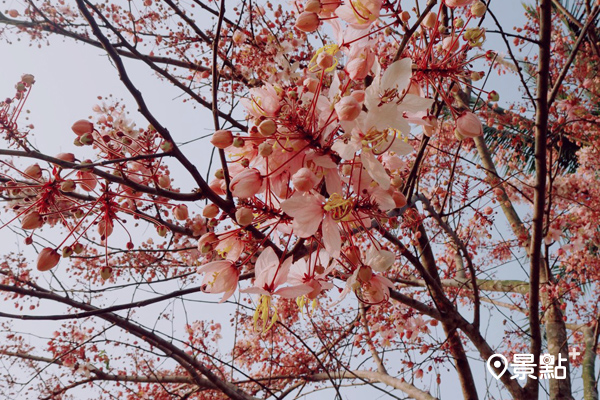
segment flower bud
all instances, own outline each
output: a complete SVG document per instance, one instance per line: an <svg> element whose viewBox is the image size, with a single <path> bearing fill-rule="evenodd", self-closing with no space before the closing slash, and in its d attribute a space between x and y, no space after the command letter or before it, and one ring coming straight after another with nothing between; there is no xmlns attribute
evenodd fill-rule
<svg viewBox="0 0 600 400"><path fill-rule="evenodd" d="M464 137L469 137L471 138L481 136L483 135L483 130L482 123L476 115L471 112L464 112L456 121L456 128L455 132Z"/></svg>
<svg viewBox="0 0 600 400"><path fill-rule="evenodd" d="M92 122L85 120L82 119L77 121L73 124L71 128L75 134L79 136L83 135L87 133L91 134L94 130L94 125Z"/></svg>
<svg viewBox="0 0 600 400"><path fill-rule="evenodd" d="M21 224L22 229L30 230L32 229L36 229L42 227L44 223L43 219L39 213L35 211L33 211L28 214L22 219Z"/></svg>
<svg viewBox="0 0 600 400"><path fill-rule="evenodd" d="M233 141L233 146L236 148L240 148L244 147L245 143L244 139L243 139L239 137L235 137Z"/></svg>
<svg viewBox="0 0 600 400"><path fill-rule="evenodd" d="M317 177L311 169L307 168L301 168L292 176L291 181L295 189L302 192L306 192L311 190L319 181Z"/></svg>
<svg viewBox="0 0 600 400"><path fill-rule="evenodd" d="M446 51L452 53L456 52L459 48L459 39L453 36L450 36L445 38L442 42L442 48Z"/></svg>
<svg viewBox="0 0 600 400"><path fill-rule="evenodd" d="M81 254L83 252L84 248L84 246L80 243L75 243L73 246L73 252L76 254Z"/></svg>
<svg viewBox="0 0 600 400"><path fill-rule="evenodd" d="M453 22L454 27L457 29L461 29L464 27L465 23L464 19L463 19L460 17L456 17Z"/></svg>
<svg viewBox="0 0 600 400"><path fill-rule="evenodd" d="M266 157L270 156L273 152L273 147L270 143L264 142L258 146L258 152L262 157Z"/></svg>
<svg viewBox="0 0 600 400"><path fill-rule="evenodd" d="M317 30L320 24L319 18L317 14L313 12L309 12L305 11L300 14L297 19L295 25L296 29L308 33L313 32Z"/></svg>
<svg viewBox="0 0 600 400"><path fill-rule="evenodd" d="M236 220L239 225L243 227L250 225L252 222L254 217L251 209L245 207L241 207L243 208L238 209L235 214Z"/></svg>
<svg viewBox="0 0 600 400"><path fill-rule="evenodd" d="M263 182L263 178L258 170L253 168L251 169L246 169L236 175L230 182L230 188L233 195L239 198L245 199L253 196L262 190Z"/></svg>
<svg viewBox="0 0 600 400"><path fill-rule="evenodd" d="M16 18L20 16L20 14L17 10L13 9L12 9L8 11L8 15L12 18Z"/></svg>
<svg viewBox="0 0 600 400"><path fill-rule="evenodd" d="M481 72L477 72L473 71L470 75L470 79L475 82L481 80L483 76Z"/></svg>
<svg viewBox="0 0 600 400"><path fill-rule="evenodd" d="M233 136L231 131L225 130L217 130L213 135L211 139L211 143L216 147L220 149L224 149L232 145L233 141Z"/></svg>
<svg viewBox="0 0 600 400"><path fill-rule="evenodd" d="M444 0L445 4L449 7L451 8L467 6L473 3L476 0Z"/></svg>
<svg viewBox="0 0 600 400"><path fill-rule="evenodd" d="M24 171L25 176L32 179L38 180L42 178L42 172L41 168L38 164L35 164L28 166Z"/></svg>
<svg viewBox="0 0 600 400"><path fill-rule="evenodd" d="M61 191L66 192L73 192L76 188L76 183L72 180L69 179L62 182L60 187Z"/></svg>
<svg viewBox="0 0 600 400"><path fill-rule="evenodd" d="M167 175L160 175L157 182L159 187L165 189L169 187L171 182L169 176Z"/></svg>
<svg viewBox="0 0 600 400"><path fill-rule="evenodd" d="M352 96L344 96L334 107L340 121L352 121L356 119L360 114L361 110L361 106L356 99Z"/></svg>
<svg viewBox="0 0 600 400"><path fill-rule="evenodd" d="M317 57L316 62L319 67L326 70L334 65L334 56L326 52L321 52Z"/></svg>
<svg viewBox="0 0 600 400"><path fill-rule="evenodd" d="M110 278L112 274L112 268L110 267L103 267L100 272L100 275L103 280L106 280Z"/></svg>
<svg viewBox="0 0 600 400"><path fill-rule="evenodd" d="M422 21L421 23L424 27L429 28L433 28L435 25L437 21L437 14L434 12L429 12Z"/></svg>
<svg viewBox="0 0 600 400"><path fill-rule="evenodd" d="M304 11L317 14L320 13L321 9L321 4L319 0L308 0L305 5L304 7Z"/></svg>
<svg viewBox="0 0 600 400"><path fill-rule="evenodd" d="M37 263L37 269L40 271L47 271L51 269L57 265L60 260L60 256L56 250L51 248L45 248L41 250L38 256Z"/></svg>
<svg viewBox="0 0 600 400"><path fill-rule="evenodd" d="M186 205L180 204L182 205L178 205L173 208L173 214L176 220L183 221L187 219L189 215L188 208Z"/></svg>
<svg viewBox="0 0 600 400"><path fill-rule="evenodd" d="M410 13L407 11L403 11L400 16L401 20L404 22L408 22L410 19Z"/></svg>
<svg viewBox="0 0 600 400"><path fill-rule="evenodd" d="M309 92L314 93L317 91L319 84L319 80L318 80L314 78L307 78L303 81L303 85Z"/></svg>
<svg viewBox="0 0 600 400"><path fill-rule="evenodd" d="M203 208L203 210L202 215L207 218L215 218L219 213L219 207L214 204L210 204Z"/></svg>
<svg viewBox="0 0 600 400"><path fill-rule="evenodd" d="M73 254L73 250L71 246L64 246L62 250L62 257L65 258L69 258Z"/></svg>
<svg viewBox="0 0 600 400"><path fill-rule="evenodd" d="M105 239L111 235L113 231L113 225L112 221L107 221L103 219L99 221L97 228L98 232L101 236L104 240Z"/></svg>
<svg viewBox="0 0 600 400"><path fill-rule="evenodd" d="M223 168L216 170L214 176L218 179L224 179L225 175L224 174Z"/></svg>
<svg viewBox="0 0 600 400"><path fill-rule="evenodd" d="M168 141L165 141L161 143L160 148L163 152L167 153L172 151L174 147L172 142Z"/></svg>
<svg viewBox="0 0 600 400"><path fill-rule="evenodd" d="M31 74L25 74L21 76L21 82L25 83L26 85L31 86L35 83L35 79L33 75Z"/></svg>
<svg viewBox="0 0 600 400"><path fill-rule="evenodd" d="M488 95L488 100L491 102L495 102L499 101L499 94L494 90L492 90Z"/></svg>
<svg viewBox="0 0 600 400"><path fill-rule="evenodd" d="M214 246L215 245L213 244L218 242L218 238L214 232L208 232L201 236L201 237L198 242L198 249L201 253L205 254L211 251Z"/></svg>
<svg viewBox="0 0 600 400"><path fill-rule="evenodd" d="M274 121L270 119L265 119L267 120L262 121L260 125L259 124L258 129L261 135L267 137L273 135L277 130L277 125Z"/></svg>
<svg viewBox="0 0 600 400"><path fill-rule="evenodd" d="M472 15L476 17L480 17L484 15L487 10L487 9L486 5L482 2L478 1L472 5L470 10Z"/></svg>
<svg viewBox="0 0 600 400"><path fill-rule="evenodd" d="M341 4L341 0L327 0L322 5L323 11L330 12L335 11Z"/></svg>
<svg viewBox="0 0 600 400"><path fill-rule="evenodd" d="M67 162L71 162L71 163L75 161L75 155L72 153L60 153L54 157L58 159Z"/></svg>
<svg viewBox="0 0 600 400"><path fill-rule="evenodd" d="M238 44L242 44L247 39L247 35L241 31L240 30L236 30L234 33L232 38L234 43L240 45Z"/></svg>
<svg viewBox="0 0 600 400"><path fill-rule="evenodd" d="M157 229L157 233L160 237L164 237L166 236L168 232L168 228L166 226L162 225L159 225L155 228Z"/></svg>
<svg viewBox="0 0 600 400"><path fill-rule="evenodd" d="M81 144L86 146L91 145L94 143L94 139L93 134L89 133L85 133L79 137L78 138Z"/></svg>

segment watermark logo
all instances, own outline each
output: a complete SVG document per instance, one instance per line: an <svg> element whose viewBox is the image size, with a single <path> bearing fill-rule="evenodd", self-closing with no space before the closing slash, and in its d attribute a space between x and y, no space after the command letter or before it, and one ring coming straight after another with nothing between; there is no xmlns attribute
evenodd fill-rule
<svg viewBox="0 0 600 400"><path fill-rule="evenodd" d="M514 373L509 379L525 380L526 378L538 379L534 374L535 368L535 358L533 354L513 354L512 363L509 364L508 359L503 354L493 354L486 362L488 370L495 379L500 379L508 370L509 365ZM566 365L567 359L558 353L558 358L550 354L544 354L540 356L539 372L539 380L558 379L566 379ZM569 353L569 356L574 359L582 353L573 348Z"/></svg>

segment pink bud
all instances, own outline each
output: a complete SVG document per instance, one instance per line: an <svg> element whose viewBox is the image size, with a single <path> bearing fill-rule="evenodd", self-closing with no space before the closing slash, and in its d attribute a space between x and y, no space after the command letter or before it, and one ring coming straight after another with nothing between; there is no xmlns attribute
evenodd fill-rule
<svg viewBox="0 0 600 400"><path fill-rule="evenodd" d="M308 78L303 81L303 85L308 91L313 93L316 92L317 89L319 85L319 80L318 80L314 78Z"/></svg>
<svg viewBox="0 0 600 400"><path fill-rule="evenodd" d="M218 215L220 210L219 209L215 204L208 204L203 210L202 215L207 218L214 218Z"/></svg>
<svg viewBox="0 0 600 400"><path fill-rule="evenodd" d="M198 242L198 250L202 253L206 253L210 251L217 242L218 244L218 238L214 232L209 232L201 236Z"/></svg>
<svg viewBox="0 0 600 400"><path fill-rule="evenodd" d="M49 248L45 248L38 254L37 265L37 269L40 271L47 271L51 269L56 266L59 262L61 257L55 249Z"/></svg>
<svg viewBox="0 0 600 400"><path fill-rule="evenodd" d="M434 12L429 12L425 17L421 23L424 26L428 28L433 28L435 25L437 21L437 14Z"/></svg>
<svg viewBox="0 0 600 400"><path fill-rule="evenodd" d="M42 171L39 165L38 164L35 164L28 166L24 171L25 176L32 179L39 180L42 176Z"/></svg>
<svg viewBox="0 0 600 400"><path fill-rule="evenodd" d="M316 175L310 169L306 168L301 168L292 176L291 181L295 189L302 192L306 192L311 190L319 181Z"/></svg>
<svg viewBox="0 0 600 400"><path fill-rule="evenodd" d="M308 0L305 5L304 8L305 11L318 14L321 10L321 4L319 0Z"/></svg>
<svg viewBox="0 0 600 400"><path fill-rule="evenodd" d="M80 136L87 133L92 133L94 129L94 125L92 122L85 120L82 119L77 121L73 124L71 128L76 135Z"/></svg>
<svg viewBox="0 0 600 400"><path fill-rule="evenodd" d="M61 153L55 156L55 158L56 158L63 161L70 162L72 162L71 163L75 161L75 155L72 153Z"/></svg>
<svg viewBox="0 0 600 400"><path fill-rule="evenodd" d="M472 4L475 0L444 0L445 4L449 7L451 8L468 6L468 5Z"/></svg>
<svg viewBox="0 0 600 400"><path fill-rule="evenodd" d="M209 183L209 187L218 195L225 195L226 193L225 181L222 179L214 179Z"/></svg>
<svg viewBox="0 0 600 400"><path fill-rule="evenodd" d="M313 32L317 30L320 24L319 18L317 14L313 12L305 12L307 11L301 13L298 17L296 21L295 26L298 30L309 33L309 32Z"/></svg>
<svg viewBox="0 0 600 400"><path fill-rule="evenodd" d="M43 226L44 222L42 218L38 212L34 211L28 214L22 219L21 224L22 229L26 229L27 230L41 228L39 227Z"/></svg>
<svg viewBox="0 0 600 400"><path fill-rule="evenodd" d="M482 123L476 115L471 112L464 112L456 121L456 132L463 137L467 137L471 138L481 136L483 135L483 130Z"/></svg>
<svg viewBox="0 0 600 400"><path fill-rule="evenodd" d="M162 188L167 188L169 187L171 182L170 179L168 175L160 175L158 178L158 186Z"/></svg>
<svg viewBox="0 0 600 400"><path fill-rule="evenodd" d="M316 64L323 69L327 69L331 67L334 63L334 59L333 55L330 54L325 52L321 52L317 57Z"/></svg>
<svg viewBox="0 0 600 400"><path fill-rule="evenodd" d="M352 96L344 96L335 106L335 110L337 114L340 121L352 121L356 119L360 114L361 110L361 106L356 99Z"/></svg>
<svg viewBox="0 0 600 400"><path fill-rule="evenodd" d="M267 137L273 135L277 130L277 125L274 121L270 119L265 119L267 120L262 121L260 125L259 124L258 129L261 135Z"/></svg>
<svg viewBox="0 0 600 400"><path fill-rule="evenodd" d="M239 30L236 30L234 33L232 38L234 43L236 44L240 44L244 42L246 40L247 36L246 34Z"/></svg>
<svg viewBox="0 0 600 400"><path fill-rule="evenodd" d="M176 219L180 221L183 221L187 219L189 215L187 206L185 205L178 205L173 208L173 214Z"/></svg>
<svg viewBox="0 0 600 400"><path fill-rule="evenodd" d="M212 137L211 142L214 146L220 149L224 149L230 146L233 142L233 136L231 131L225 130L219 130L214 133Z"/></svg>
<svg viewBox="0 0 600 400"><path fill-rule="evenodd" d="M445 38L442 42L442 48L446 51L451 53L456 52L459 48L459 41L458 37L450 36Z"/></svg>
<svg viewBox="0 0 600 400"><path fill-rule="evenodd" d="M253 168L251 169L246 169L236 175L230 182L230 188L233 195L239 198L245 199L253 196L257 193L261 191L263 183L263 179L259 171Z"/></svg>
<svg viewBox="0 0 600 400"><path fill-rule="evenodd" d="M241 207L243 208L238 209L235 214L236 220L239 225L244 227L250 225L252 222L254 217L251 209L245 207Z"/></svg>
<svg viewBox="0 0 600 400"><path fill-rule="evenodd" d="M20 14L17 10L13 9L12 9L8 11L8 15L12 18L17 18Z"/></svg>

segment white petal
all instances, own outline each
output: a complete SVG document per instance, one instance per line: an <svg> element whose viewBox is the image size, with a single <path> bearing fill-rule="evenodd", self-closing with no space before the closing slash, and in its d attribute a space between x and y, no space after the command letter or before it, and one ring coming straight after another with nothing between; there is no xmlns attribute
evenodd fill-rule
<svg viewBox="0 0 600 400"><path fill-rule="evenodd" d="M382 189L387 190L390 186L390 179L381 163L377 160L373 154L369 152L363 151L361 154L361 160L366 170L371 178L379 184Z"/></svg>
<svg viewBox="0 0 600 400"><path fill-rule="evenodd" d="M388 68L383 75L381 83L381 89L384 91L393 88L397 88L400 93L409 86L412 73L412 60L409 58L405 58L395 62L391 65Z"/></svg>

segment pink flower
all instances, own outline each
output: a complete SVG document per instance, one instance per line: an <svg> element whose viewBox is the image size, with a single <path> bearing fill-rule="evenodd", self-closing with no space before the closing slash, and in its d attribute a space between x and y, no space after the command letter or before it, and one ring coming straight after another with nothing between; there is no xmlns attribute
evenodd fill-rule
<svg viewBox="0 0 600 400"><path fill-rule="evenodd" d="M281 207L284 212L293 218L292 225L295 234L302 238L307 238L316 234L321 225L322 238L325 248L329 254L335 257L339 256L341 245L341 236L337 224L331 215L345 206L350 207L350 202L343 199L338 195L332 195L325 206L323 196L316 194L301 194L297 193L290 198L281 203ZM330 207L332 212L326 212L324 207Z"/></svg>
<svg viewBox="0 0 600 400"><path fill-rule="evenodd" d="M337 114L340 121L352 121L356 119L360 115L361 111L361 106L359 102L352 96L345 96L335 105L335 109Z"/></svg>
<svg viewBox="0 0 600 400"><path fill-rule="evenodd" d="M244 98L240 100L242 104L251 115L259 119L261 116L274 117L276 116L280 108L279 97L274 87L270 84L267 84L260 88L256 88L250 89L250 99Z"/></svg>
<svg viewBox="0 0 600 400"><path fill-rule="evenodd" d="M351 25L356 28L364 28L368 26L379 17L382 4L382 0L346 0L343 5L337 8L335 12L337 16Z"/></svg>
<svg viewBox="0 0 600 400"><path fill-rule="evenodd" d="M320 24L320 20L317 14L313 12L305 12L307 11L301 13L298 17L296 21L295 26L298 30L309 33L317 30Z"/></svg>
<svg viewBox="0 0 600 400"><path fill-rule="evenodd" d="M236 175L230 182L230 188L234 196L240 198L245 199L253 196L262 190L263 179L259 171L253 168L245 169Z"/></svg>
<svg viewBox="0 0 600 400"><path fill-rule="evenodd" d="M197 271L200 274L205 274L202 284L203 284L203 291L210 293L224 293L223 298L219 301L221 303L227 300L235 291L237 287L239 276L239 271L231 261L213 261L198 268Z"/></svg>
<svg viewBox="0 0 600 400"><path fill-rule="evenodd" d="M474 138L483 135L483 130L482 123L476 115L471 112L464 112L456 121L456 132L460 135L464 137Z"/></svg>
<svg viewBox="0 0 600 400"><path fill-rule="evenodd" d="M278 288L285 283L286 283L292 262L292 257L288 257L282 264L272 248L267 247L258 258L255 265L255 278L254 286L240 291L240 292L267 295L271 295L275 294L287 298L294 298L311 292L313 289L310 285L302 284L288 287Z"/></svg>
<svg viewBox="0 0 600 400"><path fill-rule="evenodd" d="M314 299L324 290L332 288L333 284L327 281L327 275L334 269L336 264L332 263L328 268L323 267L329 264L329 255L322 249L319 253L313 252L308 260L304 259L299 260L291 266L288 278L288 283L292 285L300 285L305 284L310 286L313 290L305 295L310 299Z"/></svg>

